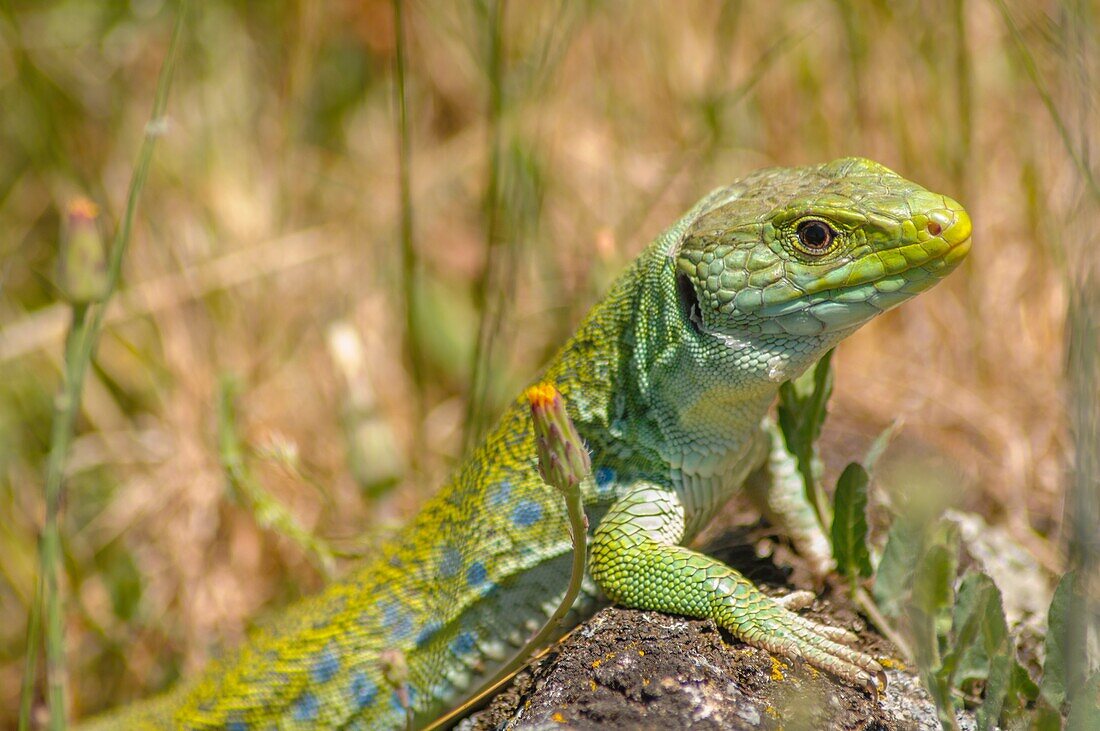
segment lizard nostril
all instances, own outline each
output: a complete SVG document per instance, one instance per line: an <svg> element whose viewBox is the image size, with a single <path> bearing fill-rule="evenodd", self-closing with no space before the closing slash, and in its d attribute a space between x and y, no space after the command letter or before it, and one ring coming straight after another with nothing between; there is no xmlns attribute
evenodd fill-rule
<svg viewBox="0 0 1100 731"><path fill-rule="evenodd" d="M931 210L927 214L927 218L925 228L928 234L933 237L938 237L947 233L954 227L960 217L956 211L949 208Z"/></svg>

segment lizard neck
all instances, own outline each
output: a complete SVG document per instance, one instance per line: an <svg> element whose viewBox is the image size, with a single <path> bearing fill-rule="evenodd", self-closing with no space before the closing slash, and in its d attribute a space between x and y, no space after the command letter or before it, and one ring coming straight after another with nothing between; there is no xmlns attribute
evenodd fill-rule
<svg viewBox="0 0 1100 731"><path fill-rule="evenodd" d="M630 351L627 387L647 411L657 443L652 445L673 470L697 478L721 477L738 470L749 451L754 448L759 425L774 400L780 384L799 375L848 332L795 337L747 332L735 335L706 332L693 325L676 294L673 261L669 256L652 257L638 274L646 281L635 290L640 293L622 342Z"/></svg>

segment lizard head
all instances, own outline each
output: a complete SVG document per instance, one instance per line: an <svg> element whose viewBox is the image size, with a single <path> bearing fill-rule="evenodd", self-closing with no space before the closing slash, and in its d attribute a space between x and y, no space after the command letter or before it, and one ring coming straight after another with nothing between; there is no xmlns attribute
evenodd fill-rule
<svg viewBox="0 0 1100 731"><path fill-rule="evenodd" d="M696 328L726 338L773 336L792 338L820 336L821 341L835 340L884 311L931 287L956 267L970 249L971 222L963 207L949 197L931 192L872 161L861 158L845 158L817 166L761 170L712 195L673 252L679 298Z"/></svg>

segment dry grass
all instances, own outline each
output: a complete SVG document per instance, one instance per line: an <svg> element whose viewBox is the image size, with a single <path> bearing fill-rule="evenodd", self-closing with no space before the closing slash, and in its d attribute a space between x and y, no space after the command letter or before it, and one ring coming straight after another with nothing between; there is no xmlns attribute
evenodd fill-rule
<svg viewBox="0 0 1100 731"><path fill-rule="evenodd" d="M982 1L733 3L505 3L500 118L492 123L486 10L477 2L407 5L411 193L420 275L417 322L405 326L393 84L394 28L390 2L274 3L208 0L195 6L170 103L171 117L139 213L121 294L89 379L70 468L64 530L70 598L67 632L75 711L81 714L158 689L240 638L252 619L319 584L320 578L296 544L258 527L250 511L230 500L217 452L215 406L222 374L240 379L239 424L260 481L305 524L340 548L361 551L411 513L458 457L480 301L477 292L487 238L483 208L491 140L499 141L499 244L510 247L512 263L498 279L511 288L489 356L489 411L522 385L624 263L690 203L714 186L762 165L812 163L847 154L863 154L965 202L976 224L975 248L966 268L934 292L865 328L839 351L833 432L862 445L900 413L906 425L887 460L950 474L962 504L1007 525L1051 568L1060 566L1062 500L1072 459L1065 404L1065 320L1073 271L1096 260L1097 209L995 3ZM96 197L112 221L120 210L172 21L173 8L155 0L123 4L51 0L0 6L0 428L0 727L13 723L39 527L50 402L58 383L62 328L53 281L59 209L77 192ZM1097 124L1095 5L1016 2L1008 7L1078 156L1088 162L1088 130ZM422 394L413 387L406 352L422 352ZM422 418L424 443L412 443Z"/></svg>

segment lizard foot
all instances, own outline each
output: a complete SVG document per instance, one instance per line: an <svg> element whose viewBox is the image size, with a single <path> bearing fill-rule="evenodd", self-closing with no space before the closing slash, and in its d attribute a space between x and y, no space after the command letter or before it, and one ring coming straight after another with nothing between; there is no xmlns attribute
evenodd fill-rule
<svg viewBox="0 0 1100 731"><path fill-rule="evenodd" d="M886 675L881 665L871 656L850 646L859 640L856 635L844 629L802 617L793 611L808 606L813 600L812 592L798 591L777 599L767 599L773 605L769 608L757 606L758 611L744 614L736 619L731 631L748 644L795 661L804 662L851 684L865 689L877 698L879 692L886 689Z"/></svg>

